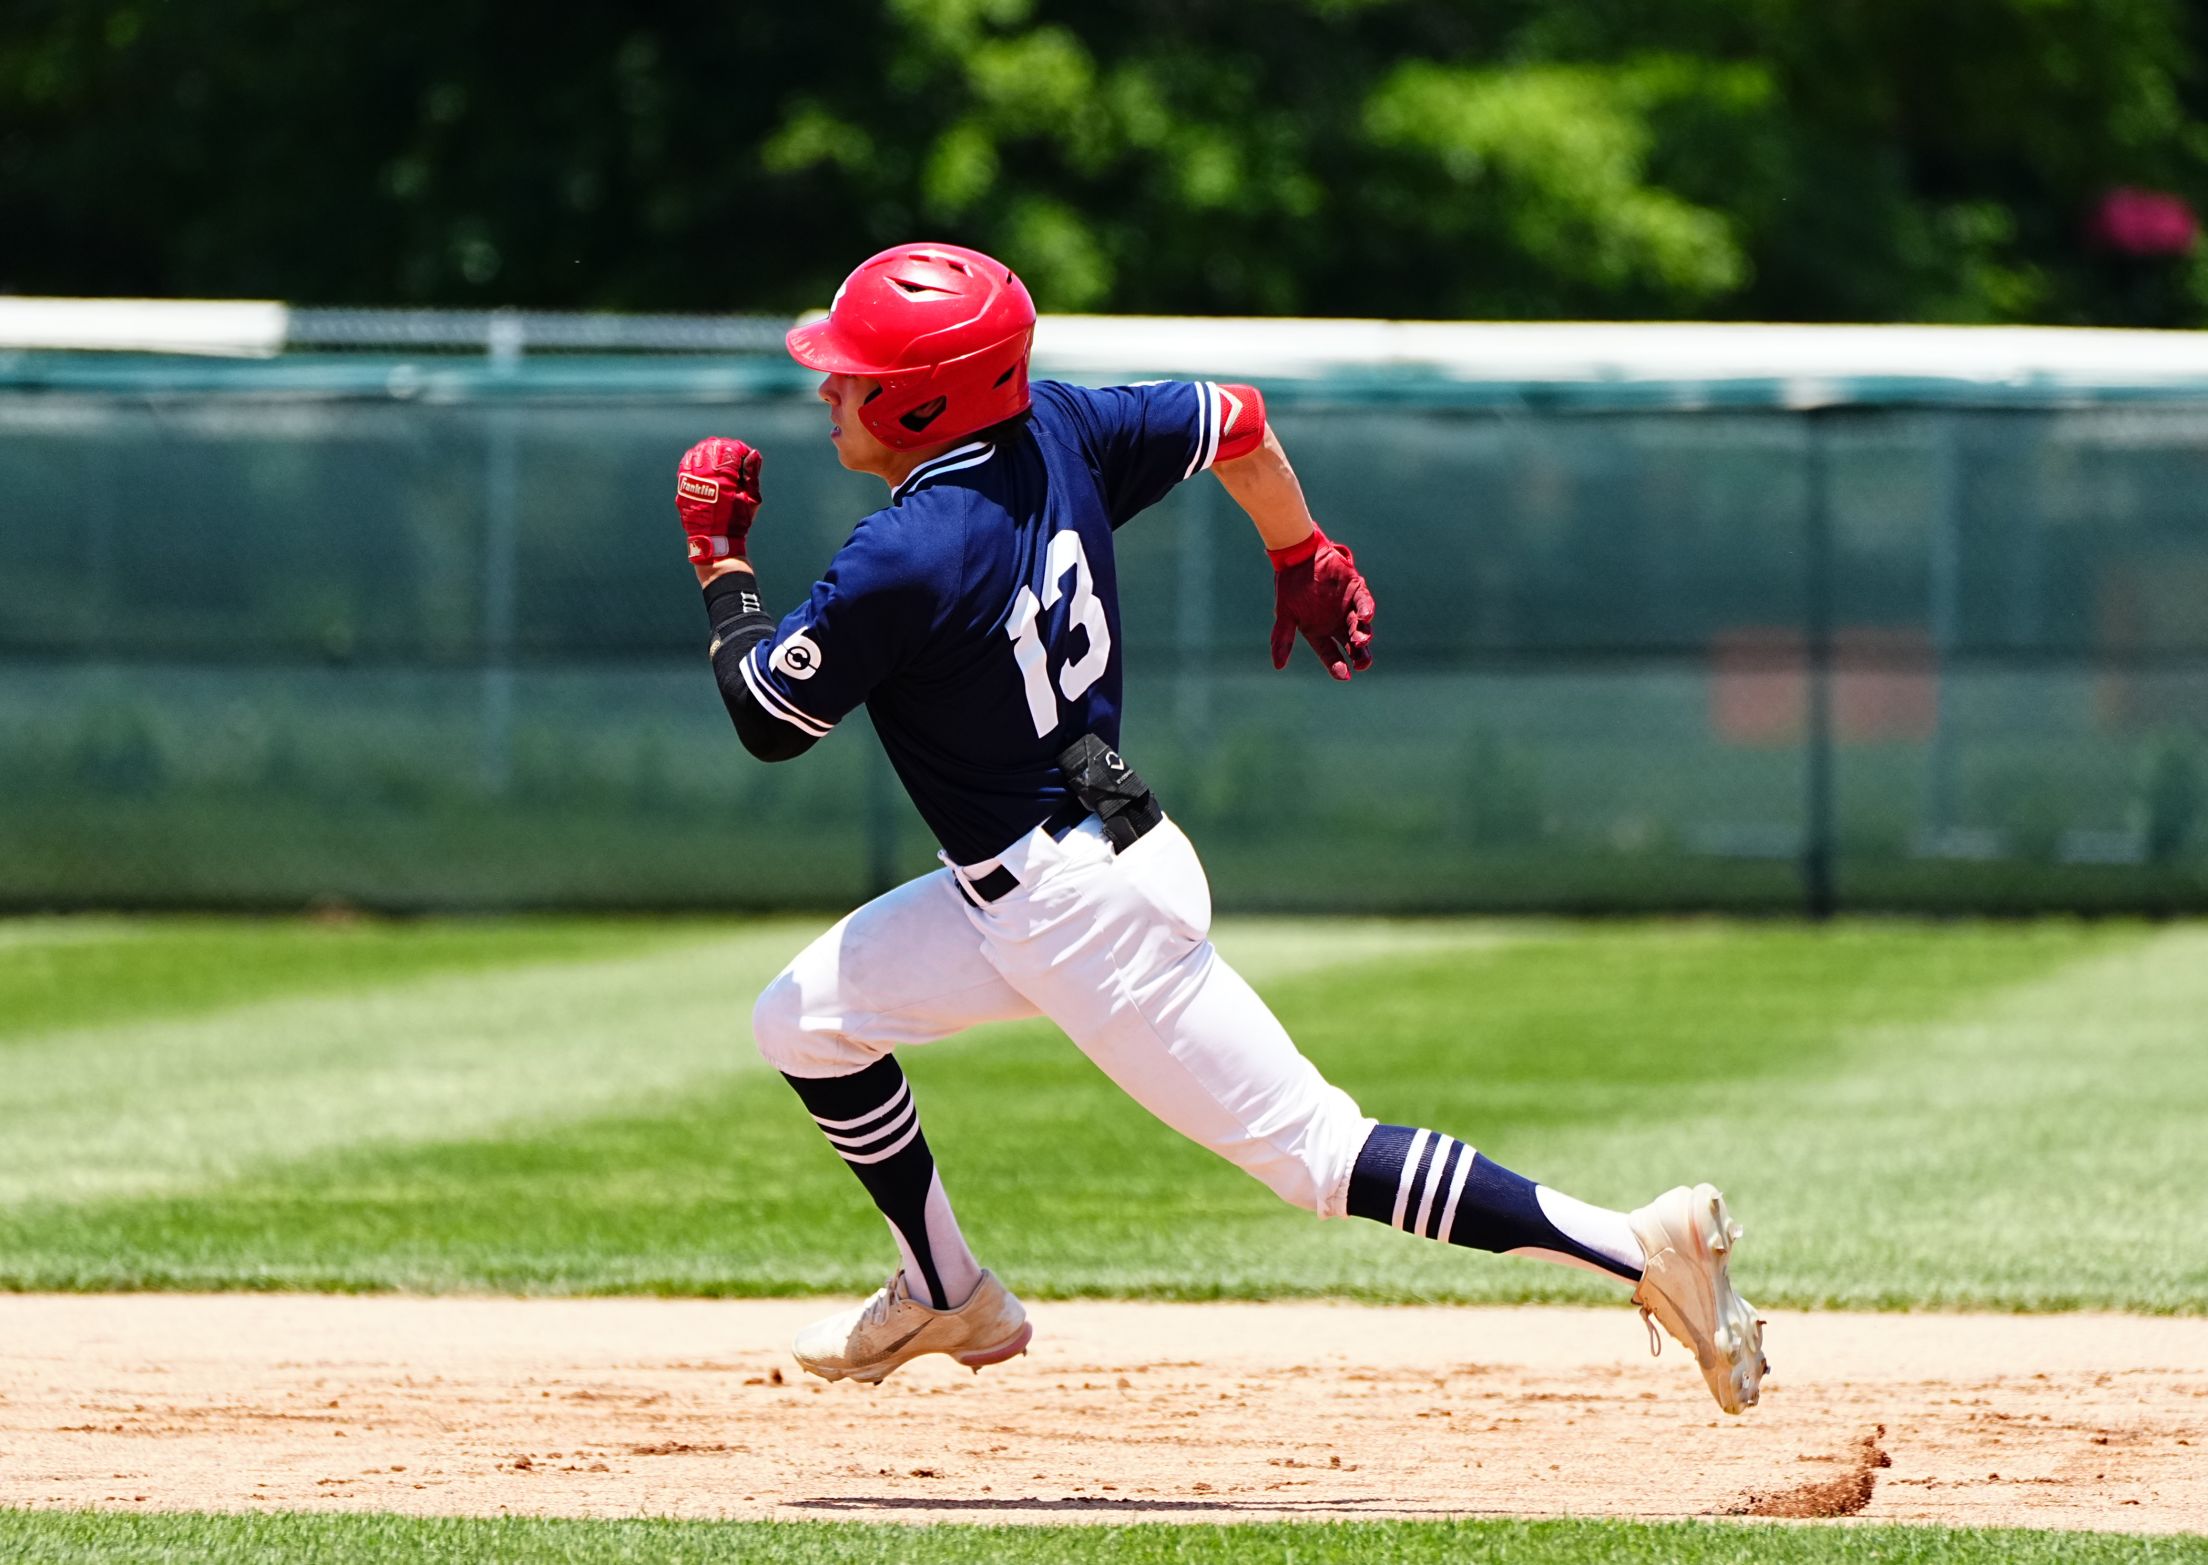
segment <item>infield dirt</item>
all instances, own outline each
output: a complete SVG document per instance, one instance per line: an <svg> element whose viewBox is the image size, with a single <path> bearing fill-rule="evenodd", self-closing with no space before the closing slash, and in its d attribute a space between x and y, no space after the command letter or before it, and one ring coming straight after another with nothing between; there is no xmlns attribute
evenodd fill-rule
<svg viewBox="0 0 2208 1565"><path fill-rule="evenodd" d="M1676 1344L1653 1362L1632 1311L1042 1302L1032 1354L977 1376L940 1359L917 1360L878 1389L816 1383L795 1373L784 1344L824 1301L549 1300L149 1295L0 1297L0 1505L965 1521L1760 1515L2158 1531L2208 1531L2208 1320L2106 1316L1774 1314L1764 1404L1737 1420L1718 1415Z"/></svg>

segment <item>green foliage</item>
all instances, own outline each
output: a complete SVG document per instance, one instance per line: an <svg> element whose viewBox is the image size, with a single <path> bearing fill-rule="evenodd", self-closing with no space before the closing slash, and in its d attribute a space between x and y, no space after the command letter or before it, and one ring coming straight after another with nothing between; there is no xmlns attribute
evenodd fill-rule
<svg viewBox="0 0 2208 1565"><path fill-rule="evenodd" d="M879 0L856 7L751 7L672 14L460 0L294 6L286 0L103 1L28 7L0 36L0 205L12 218L0 286L20 291L266 294L303 301L786 310L819 303L857 257L897 239L942 235L994 247L1025 272L1046 308L1335 314L2201 322L2208 317L2208 262L2129 263L2092 251L2083 214L2112 185L2143 184L2208 198L2208 118L2196 21L2177 0L1990 0L1933 10L1902 0L1853 5L1565 0L1471 7L1440 0L1272 0L1261 6L1121 0Z"/></svg>
<svg viewBox="0 0 2208 1565"><path fill-rule="evenodd" d="M2208 1545L2198 1538L1889 1526L1775 1527L1765 1524L1469 1521L1207 1525L910 1526L890 1524L305 1515L300 1513L209 1515L0 1511L0 1547L11 1557L73 1565L122 1560L217 1565L244 1558L279 1558L300 1565L498 1565L517 1560L559 1560L574 1565L879 1565L1340 1565L1508 1562L1512 1565L1635 1565L1655 1559L1679 1565L1893 1565L2105 1565L2202 1560Z"/></svg>
<svg viewBox="0 0 2208 1565"><path fill-rule="evenodd" d="M1368 104L1366 126L1380 147L1413 150L1439 166L1449 182L1427 214L1438 237L1472 240L1474 249L1514 251L1560 287L1577 287L1624 302L1642 296L1690 309L1739 290L1750 269L1723 216L1646 182L1648 157L1656 135L1648 117L1651 82L1692 90L1693 62L1664 61L1611 68L1539 65L1507 70L1455 70L1424 63L1405 64L1382 81ZM1462 280L1450 290L1476 309ZM1758 82L1749 97L1767 97L1768 82ZM1714 77L1752 75L1720 68Z"/></svg>

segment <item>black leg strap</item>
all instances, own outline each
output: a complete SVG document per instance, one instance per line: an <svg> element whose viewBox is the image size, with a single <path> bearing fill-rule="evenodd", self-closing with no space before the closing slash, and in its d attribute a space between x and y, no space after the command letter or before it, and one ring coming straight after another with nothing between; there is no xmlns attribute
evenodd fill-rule
<svg viewBox="0 0 2208 1565"><path fill-rule="evenodd" d="M1164 820L1163 812L1153 793L1119 755L1095 735L1087 735L1058 758L1074 797L1044 821L1041 828L1059 840L1093 813L1099 817L1115 852L1124 850ZM1001 864L971 881L962 875L954 875L954 883L969 903L978 906L998 900L1020 884L1013 872Z"/></svg>
<svg viewBox="0 0 2208 1565"><path fill-rule="evenodd" d="M1115 750L1094 734L1084 736L1063 752L1057 760L1077 801L1098 816L1114 849L1122 851L1162 821L1164 815L1153 791Z"/></svg>

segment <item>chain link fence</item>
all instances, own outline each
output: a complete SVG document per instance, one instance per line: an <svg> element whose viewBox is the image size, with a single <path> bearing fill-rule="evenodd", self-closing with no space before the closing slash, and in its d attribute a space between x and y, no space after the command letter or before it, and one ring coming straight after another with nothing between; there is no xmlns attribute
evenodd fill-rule
<svg viewBox="0 0 2208 1565"><path fill-rule="evenodd" d="M1193 482L1119 534L1131 756L1205 852L1221 907L1323 910L2174 911L2208 904L2208 396L1856 396L1790 409L1778 398L1578 383L1569 394L1347 371L1264 383L1318 515L1356 547L1381 599L1377 668L1347 687L1266 662L1271 577L1253 534L1213 482ZM858 721L791 766L753 764L728 731L704 656L705 627L668 504L673 460L701 434L740 433L765 449L768 504L753 539L770 609L793 603L881 488L836 467L804 372L748 350L779 339L780 321L502 328L496 315L424 327L402 355L353 317L293 311L293 351L261 362L41 354L0 361L0 895L6 907L838 907L932 865L932 848Z"/></svg>

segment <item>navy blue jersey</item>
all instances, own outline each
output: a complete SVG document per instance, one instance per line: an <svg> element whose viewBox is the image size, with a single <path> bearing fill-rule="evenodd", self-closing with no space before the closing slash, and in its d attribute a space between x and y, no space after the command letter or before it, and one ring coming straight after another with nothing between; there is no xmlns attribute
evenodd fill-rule
<svg viewBox="0 0 2208 1565"><path fill-rule="evenodd" d="M926 462L895 488L889 505L861 520L809 597L740 663L745 686L762 708L810 737L822 737L862 701L900 779L950 858L961 865L992 859L1070 798L1054 759L1085 732L1119 745L1123 662L1112 531L1214 460L1223 402L1211 383L1170 382L1097 390L1037 381L1028 415Z"/></svg>

